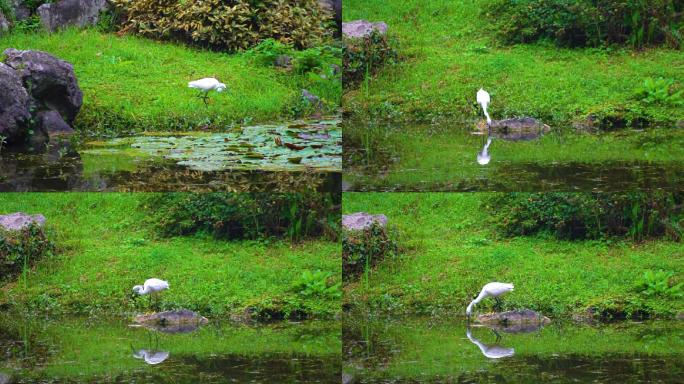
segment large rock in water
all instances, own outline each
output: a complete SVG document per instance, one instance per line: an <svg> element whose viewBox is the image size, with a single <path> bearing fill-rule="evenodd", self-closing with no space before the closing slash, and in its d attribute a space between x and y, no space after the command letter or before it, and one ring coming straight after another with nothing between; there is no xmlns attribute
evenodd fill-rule
<svg viewBox="0 0 684 384"><path fill-rule="evenodd" d="M183 310L168 311L146 315L139 315L134 318L134 323L145 326L160 327L175 327L188 325L191 326L203 325L208 323L208 319L192 311L183 309Z"/></svg>
<svg viewBox="0 0 684 384"><path fill-rule="evenodd" d="M31 117L29 106L30 108L29 96L22 84L20 76L10 67L0 62L0 136L4 137L8 145L15 144L24 138Z"/></svg>
<svg viewBox="0 0 684 384"><path fill-rule="evenodd" d="M79 87L72 65L49 54L41 51L19 50L9 48L4 51L6 57L5 63L19 74L32 99L34 109L38 111L45 110L54 110L58 112L66 123L71 125L81 108L83 99L83 95Z"/></svg>
<svg viewBox="0 0 684 384"><path fill-rule="evenodd" d="M5 215L0 215L0 228L9 231L13 231L20 230L30 225L35 223L39 226L43 226L46 220L44 216L40 214L33 215L29 215L21 212L14 213Z"/></svg>
<svg viewBox="0 0 684 384"><path fill-rule="evenodd" d="M342 23L342 32L344 37L351 38L362 38L367 36L371 34L373 30L377 30L380 34L384 34L387 32L388 28L387 24L383 22L379 22L373 23L366 20L356 20L354 21Z"/></svg>
<svg viewBox="0 0 684 384"><path fill-rule="evenodd" d="M477 317L477 321L480 323L491 326L528 326L526 325L535 326L544 325L550 323L550 319L547 317L535 311L526 309L522 310L509 311L498 313L482 314Z"/></svg>
<svg viewBox="0 0 684 384"><path fill-rule="evenodd" d="M95 25L98 21L100 12L106 9L108 6L107 0L62 0L57 2L44 4L37 9L42 25L49 31L54 31L69 26L74 26L83 27L89 25Z"/></svg>
<svg viewBox="0 0 684 384"><path fill-rule="evenodd" d="M386 226L388 221L387 217L383 214L374 215L363 212L359 212L351 214L342 216L342 225L345 230L363 230L369 227L374 223L376 223L382 227Z"/></svg>

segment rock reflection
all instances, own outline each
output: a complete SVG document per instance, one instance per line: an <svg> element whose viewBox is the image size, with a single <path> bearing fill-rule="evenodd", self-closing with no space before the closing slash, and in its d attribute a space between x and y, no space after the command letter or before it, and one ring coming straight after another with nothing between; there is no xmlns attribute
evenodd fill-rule
<svg viewBox="0 0 684 384"><path fill-rule="evenodd" d="M509 357L513 356L516 351L512 348L507 348L500 345L501 337L499 333L493 329L490 330L496 335L496 342L492 344L486 344L473 337L471 331L471 327L467 325L466 331L466 335L470 342L476 345L480 350L485 357L492 359L497 359Z"/></svg>

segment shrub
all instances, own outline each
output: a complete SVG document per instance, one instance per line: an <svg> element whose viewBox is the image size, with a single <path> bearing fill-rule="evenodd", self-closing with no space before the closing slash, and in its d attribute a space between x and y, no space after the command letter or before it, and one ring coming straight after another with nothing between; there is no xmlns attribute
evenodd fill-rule
<svg viewBox="0 0 684 384"><path fill-rule="evenodd" d="M343 53L343 83L345 87L354 85L368 78L373 75L386 64L392 63L398 61L398 54L393 42L386 35L374 30L371 34L363 38L353 39L345 39Z"/></svg>
<svg viewBox="0 0 684 384"><path fill-rule="evenodd" d="M684 283L673 284L674 273L661 270L658 271L645 271L636 286L636 291L643 295L648 297L657 296L668 298L679 298L684 297Z"/></svg>
<svg viewBox="0 0 684 384"><path fill-rule="evenodd" d="M114 0L113 3L126 15L122 31L129 31L145 36L158 39L169 39L189 42L202 46L224 49L231 51L249 48L268 38L299 48L305 48L319 43L325 35L323 25L330 16L320 8L316 0L262 0L258 1L240 0L187 0L183 1L171 0Z"/></svg>
<svg viewBox="0 0 684 384"><path fill-rule="evenodd" d="M333 273L318 270L314 271L307 271L309 270L303 272L298 281L294 285L293 289L299 296L307 298L312 297L330 298L334 299L341 298L341 294L340 283L335 283L333 280Z"/></svg>
<svg viewBox="0 0 684 384"><path fill-rule="evenodd" d="M680 193L652 192L633 192L627 193L519 193L496 195L486 203L488 209L493 212L493 220L499 231L506 236L530 235L544 233L551 234L560 239L597 239L612 236L629 237L638 242L649 237L667 237L677 241L681 240L684 217L682 210L684 196Z"/></svg>
<svg viewBox="0 0 684 384"><path fill-rule="evenodd" d="M396 235L377 223L373 223L371 226L359 231L345 231L343 238L343 247L342 258L343 274L344 280L348 281L357 278L363 273L368 273L373 266L388 257L397 255L399 251Z"/></svg>
<svg viewBox="0 0 684 384"><path fill-rule="evenodd" d="M635 94L636 99L647 104L660 104L665 105L680 106L684 105L684 90L675 90L675 80L661 78L655 79L649 78L644 81L641 87L638 88Z"/></svg>
<svg viewBox="0 0 684 384"><path fill-rule="evenodd" d="M524 43L547 39L561 46L599 46L613 44L627 44L636 48L652 45L664 45L675 48L681 47L684 28L682 14L684 3L678 0L519 0L515 1L503 0L495 0L484 9L487 18L493 18L495 27L504 41L508 43Z"/></svg>
<svg viewBox="0 0 684 384"><path fill-rule="evenodd" d="M42 227L33 224L16 231L12 231L0 230L0 280L2 280L26 270L30 265L52 253L55 248L54 243L49 239Z"/></svg>
<svg viewBox="0 0 684 384"><path fill-rule="evenodd" d="M144 205L152 214L150 219L163 236L186 235L203 232L209 233L218 238L233 239L254 239L270 237L284 237L294 241L315 237L336 238L339 218L339 196L335 193L306 193L180 193L154 194L145 201Z"/></svg>

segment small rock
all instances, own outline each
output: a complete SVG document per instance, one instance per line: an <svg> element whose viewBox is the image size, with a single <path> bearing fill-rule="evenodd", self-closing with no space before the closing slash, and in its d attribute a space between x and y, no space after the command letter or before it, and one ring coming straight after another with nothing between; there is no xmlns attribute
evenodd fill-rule
<svg viewBox="0 0 684 384"><path fill-rule="evenodd" d="M37 8L37 12L45 29L52 32L65 27L74 25L80 27L84 27L88 25L95 25L98 21L100 12L106 9L108 6L107 0L62 0L57 2L44 4Z"/></svg>
<svg viewBox="0 0 684 384"><path fill-rule="evenodd" d="M14 11L15 21L21 21L29 18L31 13L29 8L24 2L24 0L10 0L10 4Z"/></svg>
<svg viewBox="0 0 684 384"><path fill-rule="evenodd" d="M386 34L388 27L386 23L382 22L377 22L373 23L366 20L356 20L350 22L342 23L342 32L344 37L349 38L362 38L370 35L373 30L377 30L381 34Z"/></svg>
<svg viewBox="0 0 684 384"><path fill-rule="evenodd" d="M292 61L292 57L288 55L278 55L275 60L274 65L277 67L287 68L290 67Z"/></svg>
<svg viewBox="0 0 684 384"><path fill-rule="evenodd" d="M61 116L58 112L51 110L47 111L41 111L36 114L36 123L38 128L50 136L61 135L70 135L74 133L73 128L63 120Z"/></svg>
<svg viewBox="0 0 684 384"><path fill-rule="evenodd" d="M4 229L9 231L13 231L20 230L28 226L33 223L37 224L38 226L42 226L46 223L46 219L42 214L30 215L20 212L15 213L4 215L0 215L0 226Z"/></svg>
<svg viewBox="0 0 684 384"><path fill-rule="evenodd" d="M677 128L681 128L680 129L684 128L684 120L679 120L677 123Z"/></svg>
<svg viewBox="0 0 684 384"><path fill-rule="evenodd" d="M4 32L8 31L10 27L10 23L0 9L0 35Z"/></svg>
<svg viewBox="0 0 684 384"><path fill-rule="evenodd" d="M349 230L363 230L369 227L374 223L376 223L382 227L386 226L388 222L388 218L384 214L380 214L374 215L363 212L359 212L351 214L342 216L342 224L344 229Z"/></svg>
<svg viewBox="0 0 684 384"><path fill-rule="evenodd" d="M684 312L678 312L676 316L676 320L684 321Z"/></svg>

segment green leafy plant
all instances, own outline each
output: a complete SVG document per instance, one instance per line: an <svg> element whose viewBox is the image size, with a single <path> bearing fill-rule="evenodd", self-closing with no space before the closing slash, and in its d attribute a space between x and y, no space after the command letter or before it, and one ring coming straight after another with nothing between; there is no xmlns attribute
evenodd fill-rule
<svg viewBox="0 0 684 384"><path fill-rule="evenodd" d="M232 51L248 49L263 40L271 38L280 42L300 49L312 46L320 42L326 34L323 25L332 16L322 10L316 0L262 0L258 1L236 0L228 2L221 0L196 0L174 1L142 0L113 0L114 4L126 15L122 31L159 39L184 41L203 46L225 49Z"/></svg>
<svg viewBox="0 0 684 384"><path fill-rule="evenodd" d="M382 226L377 223L373 223L372 225L362 230L356 231L346 231L343 237L342 250L342 255L343 275L346 280L350 280L356 278L362 274L368 275L373 266L386 258L395 256L399 254L399 248L395 233Z"/></svg>
<svg viewBox="0 0 684 384"><path fill-rule="evenodd" d="M665 79L661 77L657 79L649 78L645 80L635 93L636 99L647 104L658 104L678 106L684 105L684 90L676 90L675 81L671 79Z"/></svg>
<svg viewBox="0 0 684 384"><path fill-rule="evenodd" d="M343 83L350 86L366 80L366 81L386 65L397 62L399 58L398 52L396 48L396 42L386 35L374 30L371 34L363 38L351 39L345 39L343 51Z"/></svg>
<svg viewBox="0 0 684 384"><path fill-rule="evenodd" d="M674 284L673 280L674 276L673 272L660 270L656 271L649 270L644 272L641 278L637 283L635 290L645 296L657 296L675 298L679 298L684 297L684 283Z"/></svg>
<svg viewBox="0 0 684 384"><path fill-rule="evenodd" d="M334 298L332 299L340 298L342 294L341 287L341 283L333 283L333 275L329 272L319 270L313 271L308 270L303 272L298 280L294 285L293 290L299 295L303 297L313 297Z"/></svg>
<svg viewBox="0 0 684 384"><path fill-rule="evenodd" d="M53 253L55 249L55 245L48 237L43 228L34 223L19 230L13 231L0 230L0 280L20 272L26 277L26 275L31 265L37 261Z"/></svg>

